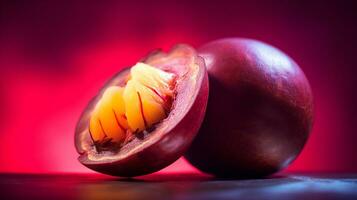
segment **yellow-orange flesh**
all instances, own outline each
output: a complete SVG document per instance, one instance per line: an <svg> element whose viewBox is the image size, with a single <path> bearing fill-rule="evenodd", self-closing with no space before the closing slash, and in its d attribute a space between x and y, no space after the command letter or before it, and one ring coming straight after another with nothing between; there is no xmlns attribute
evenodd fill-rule
<svg viewBox="0 0 357 200"><path fill-rule="evenodd" d="M138 63L130 69L130 75L125 87L111 86L105 90L101 98L96 105L92 113L89 124L89 131L93 141L96 146L114 144L118 146L122 145L132 135L149 129L155 124L166 118L169 111L174 97L175 79L175 74L164 71L143 63Z"/></svg>

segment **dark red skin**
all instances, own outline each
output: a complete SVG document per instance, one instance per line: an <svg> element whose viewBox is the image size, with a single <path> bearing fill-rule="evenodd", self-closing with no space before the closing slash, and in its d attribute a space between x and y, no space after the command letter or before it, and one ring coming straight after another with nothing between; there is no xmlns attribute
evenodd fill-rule
<svg viewBox="0 0 357 200"><path fill-rule="evenodd" d="M153 53L146 58L145 63L159 64L155 60L162 57L166 58L173 54L173 58L181 56L179 55L175 56L176 52L178 54L190 56L195 58L195 63L199 69L199 72L195 83L197 87L194 91L187 89L183 96L192 97L192 101L177 102L176 107L171 110L169 118L165 121L161 122L159 127L169 127L167 128L157 128L152 132L148 133L145 139L140 137L136 138L121 149L119 153L126 157L118 159L109 159L98 161L89 160L86 152L95 152L92 148L86 149L80 145L87 144L93 146L87 131L90 113L99 97L95 97L83 113L77 125L75 139L75 143L77 150L80 155L79 160L82 164L91 169L102 173L115 176L128 177L138 176L148 174L159 170L169 165L182 156L189 146L197 133L204 117L208 98L209 87L208 86L208 76L203 59L198 57L195 50L186 45L178 45L167 54L159 51ZM106 88L112 85L117 85L118 81L126 78L129 71L124 69L123 71L114 76L114 78L108 82L102 91ZM170 119L170 116L181 116L178 113L183 106L188 105L192 105L187 111L181 120L177 121L174 117ZM156 141L143 148L142 144L143 141ZM126 153L138 146L140 147L138 151L134 153ZM171 58L165 62L159 65L170 65ZM103 155L95 153L99 158ZM84 131L83 135L79 134Z"/></svg>
<svg viewBox="0 0 357 200"><path fill-rule="evenodd" d="M210 93L205 118L200 130L185 156L189 162L202 171L222 177L239 177L246 178L266 176L276 172L288 166L300 153L309 136L313 121L313 102L312 93L308 82L304 74L295 62L285 54L273 47L258 41L238 38L230 38L214 41L203 46L199 49L199 53L205 60L209 76Z"/></svg>

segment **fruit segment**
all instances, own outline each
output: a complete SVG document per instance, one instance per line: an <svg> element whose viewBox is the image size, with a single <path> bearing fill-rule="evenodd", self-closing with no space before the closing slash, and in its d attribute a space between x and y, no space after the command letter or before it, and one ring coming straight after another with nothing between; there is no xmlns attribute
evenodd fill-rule
<svg viewBox="0 0 357 200"><path fill-rule="evenodd" d="M126 105L125 109L127 110L126 114L129 126L133 132L139 132L144 130L150 127L161 120L166 117L165 108L164 110L163 103L164 103L160 97L150 89L144 86L134 79L132 79L127 83L124 94L124 98L125 102L130 102L124 105Z"/></svg>
<svg viewBox="0 0 357 200"><path fill-rule="evenodd" d="M130 80L127 84L124 93L124 101L126 102L125 107L125 109L127 109L126 115L130 129L133 132L141 131L144 130L146 126L145 123L142 112L142 106L141 101L139 97L139 94L136 89L136 84L138 84L134 81Z"/></svg>
<svg viewBox="0 0 357 200"><path fill-rule="evenodd" d="M175 75L150 66L146 64L142 63L137 63L131 70L132 79L137 81L146 86L150 86L150 88L155 88L160 95L164 97L165 96L173 96L173 88L175 79Z"/></svg>
<svg viewBox="0 0 357 200"><path fill-rule="evenodd" d="M93 112L90 122L90 132L92 137L94 141L101 141L105 139L109 139L113 142L122 142L125 138L125 134L128 127L127 123L124 117L125 115L125 111L124 102L122 96L123 92L123 88L114 86L107 89L103 95L103 96L96 106Z"/></svg>
<svg viewBox="0 0 357 200"><path fill-rule="evenodd" d="M140 132L152 127L154 124L159 122L167 116L167 112L169 111L174 94L175 75L150 66L143 63L139 63L134 66L131 69L128 81L124 87L112 86L106 89L102 97L98 102L92 113L89 125L89 130L92 138L96 144L103 143L107 141L122 143L126 140L127 134Z"/></svg>

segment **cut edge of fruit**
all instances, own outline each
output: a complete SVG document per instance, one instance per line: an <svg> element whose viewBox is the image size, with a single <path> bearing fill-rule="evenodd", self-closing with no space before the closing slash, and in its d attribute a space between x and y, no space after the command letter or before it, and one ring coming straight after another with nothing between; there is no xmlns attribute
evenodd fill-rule
<svg viewBox="0 0 357 200"><path fill-rule="evenodd" d="M98 153L88 141L88 131L82 130L83 133L76 139L77 143L77 150L81 155L78 159L83 163L95 163L103 161L113 161L123 159L159 141L163 137L165 133L170 132L185 115L192 106L195 99L199 91L194 88L200 87L205 73L198 73L204 69L204 62L202 58L198 57L194 49L186 45L177 45L168 53L158 52L149 55L143 62L163 70L171 72L170 67L174 70L174 72L179 74L176 84L177 95L172 103L172 110L178 108L172 116L171 111L167 117L158 124L158 127L149 134L144 131L142 138L133 137L135 139L129 140L118 152L106 151ZM122 77L120 73L108 83L107 86L116 85L114 84L122 85L126 80L127 75ZM190 102L184 106L181 105L181 101ZM82 116L82 118L88 120L88 116ZM128 69L124 72L128 75ZM184 70L180 68L184 66ZM199 75L203 75L200 77L196 77ZM191 91L195 91L194 95ZM94 102L98 97L92 101Z"/></svg>

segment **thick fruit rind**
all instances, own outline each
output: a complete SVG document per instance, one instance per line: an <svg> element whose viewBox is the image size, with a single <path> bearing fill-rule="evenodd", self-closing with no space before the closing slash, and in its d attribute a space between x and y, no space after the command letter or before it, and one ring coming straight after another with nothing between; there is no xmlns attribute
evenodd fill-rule
<svg viewBox="0 0 357 200"><path fill-rule="evenodd" d="M208 84L208 77L203 59L197 55L196 51L191 46L181 44L174 47L167 53L160 51L155 51L140 61L165 70L171 70L180 75L181 79L176 88L176 98L173 103L171 111L166 119L159 123L152 132L142 134L131 141L124 146L117 152L96 152L87 130L89 118L95 104L99 99L105 88L114 85L124 85L130 70L124 70L115 75L92 100L82 114L76 128L75 141L75 145L77 150L80 155L78 159L84 165L89 168L102 173L116 176L129 177L148 174L159 170L169 165L182 156L191 143L197 132L204 118L209 89ZM188 71L180 69L180 67L187 67Z"/></svg>

